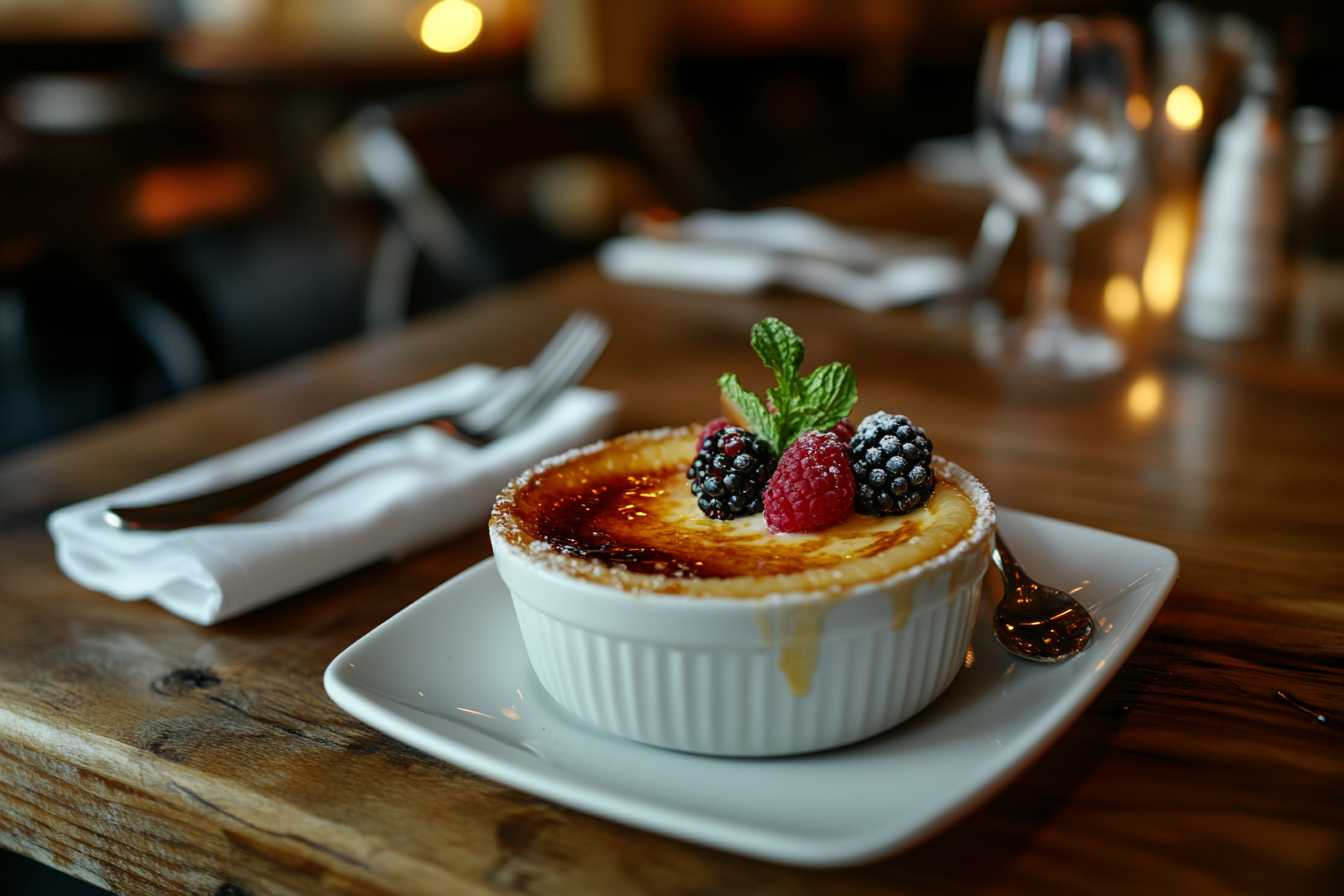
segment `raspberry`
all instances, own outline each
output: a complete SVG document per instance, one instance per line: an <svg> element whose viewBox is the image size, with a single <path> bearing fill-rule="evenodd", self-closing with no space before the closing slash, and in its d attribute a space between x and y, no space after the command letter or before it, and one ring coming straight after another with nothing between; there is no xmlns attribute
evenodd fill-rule
<svg viewBox="0 0 1344 896"><path fill-rule="evenodd" d="M853 509L855 482L850 468L848 449L842 440L832 432L824 433L810 431L802 434L784 453L764 495L764 511L766 524L772 532L804 532L823 528L846 518Z"/></svg>
<svg viewBox="0 0 1344 896"><path fill-rule="evenodd" d="M771 448L756 436L739 427L730 425L706 435L701 448L687 472L692 491L699 499L698 504L702 512L711 519L726 520L762 512L762 494L776 466L777 460Z"/></svg>
<svg viewBox="0 0 1344 896"><path fill-rule="evenodd" d="M913 426L907 417L880 412L863 419L850 443L850 464L856 484L855 510L868 515L885 516L907 513L922 504L932 495L935 477L931 466L932 446L923 429Z"/></svg>
<svg viewBox="0 0 1344 896"><path fill-rule="evenodd" d="M711 420L703 429L697 442L696 449L697 455L702 448L705 440L713 433L728 426L733 425L731 421L726 418L720 417Z"/></svg>

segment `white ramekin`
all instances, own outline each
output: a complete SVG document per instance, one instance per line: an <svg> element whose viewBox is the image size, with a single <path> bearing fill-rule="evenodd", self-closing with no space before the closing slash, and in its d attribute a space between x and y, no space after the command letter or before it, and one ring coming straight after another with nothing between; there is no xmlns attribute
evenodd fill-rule
<svg viewBox="0 0 1344 896"><path fill-rule="evenodd" d="M969 644L982 577L987 567L995 517L993 504L980 482L958 466L936 458L935 470L958 484L976 506L976 521L967 537L933 559L882 580L858 584L845 590L771 594L757 598L716 598L629 591L570 575L538 560L490 526L497 569L510 591L530 661L545 690L566 709L597 728L637 741L695 753L738 756L788 755L836 747L871 737L911 717L944 691L961 667Z"/></svg>

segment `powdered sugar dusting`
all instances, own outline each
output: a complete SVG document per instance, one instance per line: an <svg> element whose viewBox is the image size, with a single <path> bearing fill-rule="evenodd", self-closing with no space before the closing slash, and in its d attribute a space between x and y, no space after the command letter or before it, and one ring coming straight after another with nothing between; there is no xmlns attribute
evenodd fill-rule
<svg viewBox="0 0 1344 896"><path fill-rule="evenodd" d="M855 483L848 461L848 447L834 434L811 431L803 434L786 451L764 495L764 515L771 532L802 532L823 528L846 518L852 513Z"/></svg>

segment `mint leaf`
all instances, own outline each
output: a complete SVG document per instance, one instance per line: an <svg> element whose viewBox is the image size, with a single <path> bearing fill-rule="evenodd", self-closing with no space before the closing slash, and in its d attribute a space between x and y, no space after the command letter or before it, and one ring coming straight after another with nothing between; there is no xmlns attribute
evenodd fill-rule
<svg viewBox="0 0 1344 896"><path fill-rule="evenodd" d="M832 363L819 368L806 378L799 376L804 353L804 343L786 323L774 318L767 318L752 326L751 345L763 362L776 376L777 386L767 390L767 397L777 412L771 415L762 401L740 385L735 374L725 373L719 380L719 387L742 414L750 430L769 444L778 456L801 434L813 429L824 431L831 428L849 413L857 399L857 386L852 367L838 363Z"/></svg>
<svg viewBox="0 0 1344 896"><path fill-rule="evenodd" d="M768 410L758 397L741 386L735 374L725 373L719 378L718 385L721 390L738 409L746 420L748 429L762 438L779 454L779 422L775 415L771 415Z"/></svg>
<svg viewBox="0 0 1344 896"><path fill-rule="evenodd" d="M774 318L766 318L754 325L751 332L751 345L768 369L774 372L783 390L788 394L795 394L801 384L798 373L803 359L804 343L786 323Z"/></svg>
<svg viewBox="0 0 1344 896"><path fill-rule="evenodd" d="M800 417L807 419L804 429L815 429L825 431L833 427L850 412L857 399L857 384L855 374L850 366L838 363L831 363L815 370L804 382L803 400L797 410Z"/></svg>

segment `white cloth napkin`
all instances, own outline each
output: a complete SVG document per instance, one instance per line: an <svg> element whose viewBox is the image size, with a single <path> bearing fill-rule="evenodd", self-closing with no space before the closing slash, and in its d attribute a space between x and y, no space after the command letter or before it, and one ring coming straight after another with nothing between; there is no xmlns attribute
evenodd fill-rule
<svg viewBox="0 0 1344 896"><path fill-rule="evenodd" d="M79 584L123 600L149 599L202 626L222 621L374 561L465 532L486 522L495 497L510 478L542 458L608 435L620 403L615 394L582 388L569 389L525 428L478 450L425 426L379 441L341 458L235 522L168 532L123 531L103 521L108 506L160 503L240 481L289 464L368 431L468 407L485 394L498 371L473 364L424 383L364 400L254 443L135 486L55 511L47 521L61 569Z"/></svg>
<svg viewBox="0 0 1344 896"><path fill-rule="evenodd" d="M669 223L647 223L645 235L619 237L606 242L598 252L599 267L612 280L723 293L751 293L773 283L815 293L867 311L914 303L955 291L965 280L965 264L940 245L891 235L874 235L839 227L821 218L797 209L779 208L749 213L703 210Z"/></svg>

